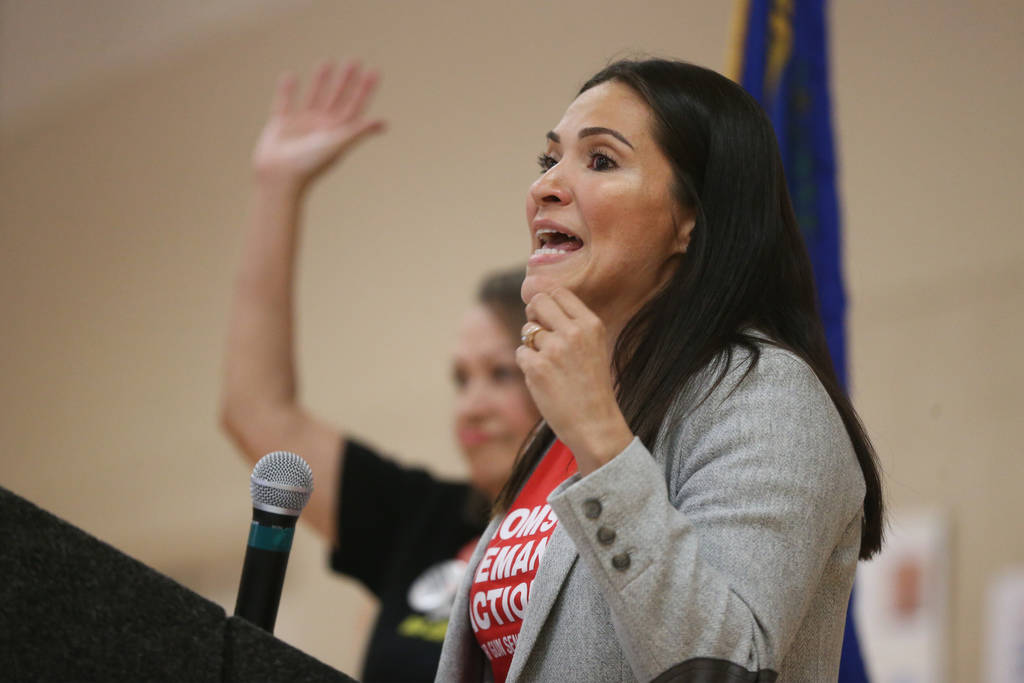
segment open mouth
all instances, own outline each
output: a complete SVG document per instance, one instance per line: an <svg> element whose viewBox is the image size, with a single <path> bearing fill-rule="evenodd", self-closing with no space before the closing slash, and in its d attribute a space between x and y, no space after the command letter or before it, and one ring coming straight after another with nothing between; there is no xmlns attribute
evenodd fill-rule
<svg viewBox="0 0 1024 683"><path fill-rule="evenodd" d="M583 247L583 241L574 235L549 228L542 228L537 230L536 236L541 246L534 251L534 254L559 254L574 251Z"/></svg>

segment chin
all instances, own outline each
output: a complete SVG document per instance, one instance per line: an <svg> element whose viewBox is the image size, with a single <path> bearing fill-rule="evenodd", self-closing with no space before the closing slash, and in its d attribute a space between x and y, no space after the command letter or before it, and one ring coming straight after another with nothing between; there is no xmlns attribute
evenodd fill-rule
<svg viewBox="0 0 1024 683"><path fill-rule="evenodd" d="M575 291L571 285L558 278L547 275L532 273L528 270L521 288L521 298L524 303L528 303L537 294L543 292L550 292L559 287L565 287L571 291Z"/></svg>
<svg viewBox="0 0 1024 683"><path fill-rule="evenodd" d="M524 279L521 288L521 298L524 304L528 303L534 295L543 290L539 288L538 276L529 274L529 271L527 275Z"/></svg>
<svg viewBox="0 0 1024 683"><path fill-rule="evenodd" d="M489 472L483 472L481 473L474 473L470 478L470 485L478 491L483 493L492 501L497 498L507 477L498 477Z"/></svg>

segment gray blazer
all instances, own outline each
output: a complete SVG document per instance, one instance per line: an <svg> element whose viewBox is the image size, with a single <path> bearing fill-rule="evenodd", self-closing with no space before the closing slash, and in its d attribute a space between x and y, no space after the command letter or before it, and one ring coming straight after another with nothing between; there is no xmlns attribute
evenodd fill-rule
<svg viewBox="0 0 1024 683"><path fill-rule="evenodd" d="M865 485L849 438L835 407L811 369L794 354L764 343L759 363L744 379L749 354L736 349L725 380L694 409L694 397L706 394L714 373L710 368L694 390L682 393L650 452L638 438L610 462L585 477L573 475L547 498L559 519L533 583L508 681L796 681L817 683L836 680L846 611L858 556ZM490 665L475 640L468 616L469 586L477 564L500 519L492 521L476 548L454 606L436 681L490 681Z"/></svg>

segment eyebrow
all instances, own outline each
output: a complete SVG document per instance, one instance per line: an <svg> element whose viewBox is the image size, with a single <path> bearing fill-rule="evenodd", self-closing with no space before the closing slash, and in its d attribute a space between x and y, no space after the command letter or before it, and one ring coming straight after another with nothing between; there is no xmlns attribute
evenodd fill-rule
<svg viewBox="0 0 1024 683"><path fill-rule="evenodd" d="M635 149L633 145L620 133L616 130L605 127L588 127L580 130L577 138L582 138L595 135L606 134L611 135L625 144L631 149ZM546 134L546 138L556 143L561 143L560 136L552 130Z"/></svg>

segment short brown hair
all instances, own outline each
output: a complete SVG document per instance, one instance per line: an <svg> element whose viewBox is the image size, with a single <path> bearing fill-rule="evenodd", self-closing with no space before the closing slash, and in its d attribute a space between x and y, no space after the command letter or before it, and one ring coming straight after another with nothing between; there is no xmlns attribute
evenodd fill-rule
<svg viewBox="0 0 1024 683"><path fill-rule="evenodd" d="M482 279L477 292L477 300L497 316L518 345L521 330L526 321L525 307L521 298L521 288L525 275L525 267L490 272Z"/></svg>

